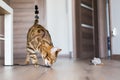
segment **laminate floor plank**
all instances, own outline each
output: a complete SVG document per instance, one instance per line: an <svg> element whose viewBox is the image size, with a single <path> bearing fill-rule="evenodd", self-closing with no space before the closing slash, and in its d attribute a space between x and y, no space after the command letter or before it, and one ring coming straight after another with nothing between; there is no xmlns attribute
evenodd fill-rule
<svg viewBox="0 0 120 80"><path fill-rule="evenodd" d="M59 58L55 64L50 68L45 67L41 66L40 66L36 68L32 65L22 66L3 66L1 60L0 63L1 63L0 66L0 80L120 80L119 73L120 75L120 61L110 60L102 60L103 64L104 63L103 65L99 65L95 66L94 65L90 65L89 60L75 60L64 58ZM24 59L20 60L22 59L15 59L15 63L23 64L24 63ZM43 64L42 60L40 60L40 63Z"/></svg>

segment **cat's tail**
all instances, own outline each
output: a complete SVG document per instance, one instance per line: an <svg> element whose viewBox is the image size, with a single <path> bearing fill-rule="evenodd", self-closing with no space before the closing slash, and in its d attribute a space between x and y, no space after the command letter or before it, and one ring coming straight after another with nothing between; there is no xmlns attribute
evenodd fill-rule
<svg viewBox="0 0 120 80"><path fill-rule="evenodd" d="M38 24L39 20L37 18L34 22L34 25Z"/></svg>
<svg viewBox="0 0 120 80"><path fill-rule="evenodd" d="M39 20L38 21L39 18L38 13L39 15L38 5L35 5L35 20L34 24L38 24Z"/></svg>

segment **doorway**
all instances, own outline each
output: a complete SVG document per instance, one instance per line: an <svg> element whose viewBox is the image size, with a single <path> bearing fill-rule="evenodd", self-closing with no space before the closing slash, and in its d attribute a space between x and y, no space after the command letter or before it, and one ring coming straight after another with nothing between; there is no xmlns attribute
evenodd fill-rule
<svg viewBox="0 0 120 80"><path fill-rule="evenodd" d="M107 47L107 29L106 24L107 26L106 17L106 1L104 0L77 0L75 1L73 0L75 5L74 4L75 8L74 6L75 11L74 16L75 14L74 19L75 19L74 24L74 31L75 35L73 36L75 36L74 43L75 44L77 45L74 45L75 51L74 51L76 58L85 59L89 59L94 57L107 58L108 54L107 53L108 48Z"/></svg>
<svg viewBox="0 0 120 80"><path fill-rule="evenodd" d="M98 44L98 39L96 35L98 34L97 17L97 1L95 0L76 0L75 5L75 31L76 41L75 39L76 45L76 57L82 59L84 59L93 58L94 56L99 57L98 51L99 52L97 49L98 45L97 42Z"/></svg>

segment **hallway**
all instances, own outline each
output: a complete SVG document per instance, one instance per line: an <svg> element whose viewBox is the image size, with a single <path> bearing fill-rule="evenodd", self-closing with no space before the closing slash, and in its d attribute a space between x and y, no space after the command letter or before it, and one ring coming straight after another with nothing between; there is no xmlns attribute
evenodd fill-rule
<svg viewBox="0 0 120 80"><path fill-rule="evenodd" d="M5 67L1 65L0 66L0 80L120 80L119 73L120 75L120 63L119 61L109 60L103 60L101 61L105 64L103 65L97 65L99 66L90 65L88 60L84 61L77 61L69 59L60 59L62 58L58 59L56 63L51 67L53 68L47 68L38 66L40 67L36 68L32 65L26 66L5 66ZM18 62L19 63L23 61L21 60L20 60L16 62Z"/></svg>

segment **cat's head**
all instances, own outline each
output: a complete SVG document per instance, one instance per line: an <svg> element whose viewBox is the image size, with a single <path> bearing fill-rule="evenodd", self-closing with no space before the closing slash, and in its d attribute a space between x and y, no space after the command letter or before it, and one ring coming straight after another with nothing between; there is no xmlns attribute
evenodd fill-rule
<svg viewBox="0 0 120 80"><path fill-rule="evenodd" d="M50 49L50 54L48 54L45 60L45 65L50 66L54 63L55 63L58 55L61 50L61 49L54 47Z"/></svg>

